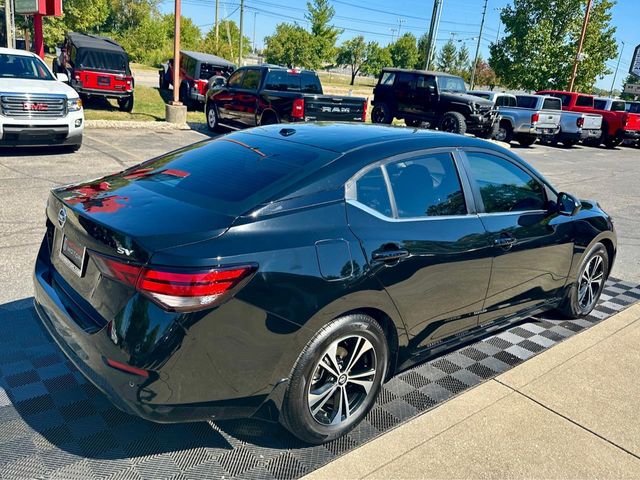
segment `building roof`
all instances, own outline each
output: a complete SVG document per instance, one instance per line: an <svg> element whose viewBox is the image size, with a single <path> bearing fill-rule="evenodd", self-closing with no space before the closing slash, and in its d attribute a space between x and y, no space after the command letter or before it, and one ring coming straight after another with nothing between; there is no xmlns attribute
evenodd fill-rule
<svg viewBox="0 0 640 480"><path fill-rule="evenodd" d="M207 63L211 63L216 65L225 66L235 67L235 64L221 57L211 54L201 52L182 50L181 54L188 56L198 61Z"/></svg>
<svg viewBox="0 0 640 480"><path fill-rule="evenodd" d="M70 32L66 35L77 48L83 48L99 50L104 50L123 53L126 54L126 53L122 46L112 39L95 35L90 35L74 32Z"/></svg>

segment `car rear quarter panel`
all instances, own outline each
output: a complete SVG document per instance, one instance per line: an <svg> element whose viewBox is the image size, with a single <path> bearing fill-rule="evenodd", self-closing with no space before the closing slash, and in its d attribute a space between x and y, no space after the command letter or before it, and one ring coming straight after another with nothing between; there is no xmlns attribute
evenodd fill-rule
<svg viewBox="0 0 640 480"><path fill-rule="evenodd" d="M181 353L172 357L170 369L165 369L167 384L180 383L183 395L179 403L215 400L219 398L238 398L250 395L268 394L279 380L288 377L302 349L323 325L346 312L366 308L378 309L396 322L403 334L402 324L393 304L377 280L371 276L358 242L347 226L344 201L308 208L234 226L222 236L214 240L158 252L151 259L153 264L208 266L258 263L258 273L233 299L213 310L179 319L186 332ZM317 245L319 241L341 242L349 247L342 250L343 260L333 259L333 264L343 261L342 278L326 278L321 270Z"/></svg>

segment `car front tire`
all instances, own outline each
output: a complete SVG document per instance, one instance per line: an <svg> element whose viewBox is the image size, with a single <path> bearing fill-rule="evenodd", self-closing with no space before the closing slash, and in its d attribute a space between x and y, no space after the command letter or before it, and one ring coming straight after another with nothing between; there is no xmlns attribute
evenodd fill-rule
<svg viewBox="0 0 640 480"><path fill-rule="evenodd" d="M464 135L466 132L467 127L465 117L458 112L448 112L443 115L439 127L440 131Z"/></svg>
<svg viewBox="0 0 640 480"><path fill-rule="evenodd" d="M206 121L208 129L212 132L218 132L220 129L217 112L216 113L215 107L207 103L205 108L206 112Z"/></svg>
<svg viewBox="0 0 640 480"><path fill-rule="evenodd" d="M569 318L574 319L588 315L596 306L603 289L609 273L609 260L607 251L605 247L602 243L596 243L584 256L580 268L577 281L572 284L567 293L559 309L563 314Z"/></svg>
<svg viewBox="0 0 640 480"><path fill-rule="evenodd" d="M387 372L389 352L384 332L378 322L364 314L352 314L333 320L319 330L302 351L292 371L280 418L281 424L297 437L310 444L320 444L331 441L344 435L354 428L367 414L373 405Z"/></svg>

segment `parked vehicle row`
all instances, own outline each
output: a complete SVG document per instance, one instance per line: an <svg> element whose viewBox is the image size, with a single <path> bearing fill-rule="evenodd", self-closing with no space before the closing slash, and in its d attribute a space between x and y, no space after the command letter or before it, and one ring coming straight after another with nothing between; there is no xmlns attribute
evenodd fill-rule
<svg viewBox="0 0 640 480"><path fill-rule="evenodd" d="M241 67L236 70L222 86L215 86L208 91L205 101L205 111L207 124L210 130L217 131L222 127L237 129L286 122L331 121L342 121L365 122L367 107L367 98L346 96L324 95L320 80L315 71L292 69L271 65Z"/></svg>

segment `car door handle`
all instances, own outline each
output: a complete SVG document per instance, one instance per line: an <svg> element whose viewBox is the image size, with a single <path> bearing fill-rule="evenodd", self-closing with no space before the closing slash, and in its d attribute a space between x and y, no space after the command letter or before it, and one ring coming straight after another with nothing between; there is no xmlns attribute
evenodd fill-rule
<svg viewBox="0 0 640 480"><path fill-rule="evenodd" d="M404 249L395 249L391 250L380 250L373 252L372 257L372 261L385 262L392 262L400 260L402 258L409 256L409 252Z"/></svg>
<svg viewBox="0 0 640 480"><path fill-rule="evenodd" d="M494 245L497 246L507 249L509 249L514 246L517 242L517 239L511 236L504 236L494 239Z"/></svg>

